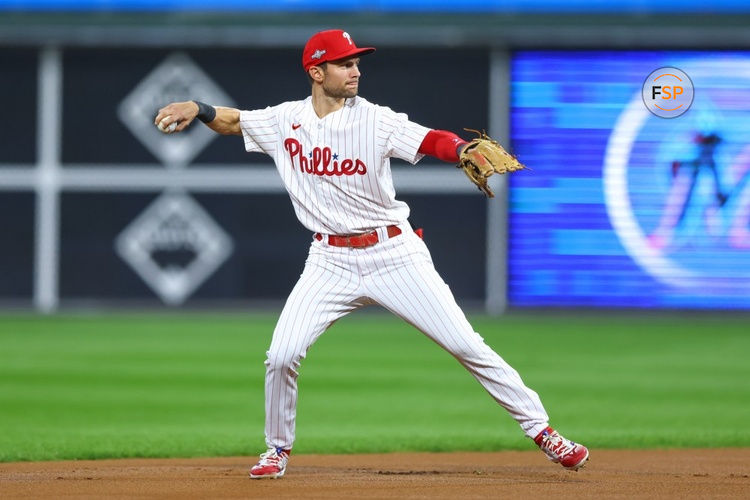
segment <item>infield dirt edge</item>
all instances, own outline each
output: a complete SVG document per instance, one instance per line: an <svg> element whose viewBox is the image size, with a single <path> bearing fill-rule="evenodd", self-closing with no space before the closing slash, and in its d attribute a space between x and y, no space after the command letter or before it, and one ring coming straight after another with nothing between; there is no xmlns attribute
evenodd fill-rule
<svg viewBox="0 0 750 500"><path fill-rule="evenodd" d="M634 450L592 450L590 463L579 472L565 471L536 451L362 454L358 455L293 455L286 476L276 480L250 480L246 474L255 457L198 458L192 459L129 459L115 460L0 463L0 482L3 498L91 498L96 497L137 498L267 498L278 494L293 498L530 498L552 495L561 498L697 498L740 497L750 492L750 448L720 449Z"/></svg>

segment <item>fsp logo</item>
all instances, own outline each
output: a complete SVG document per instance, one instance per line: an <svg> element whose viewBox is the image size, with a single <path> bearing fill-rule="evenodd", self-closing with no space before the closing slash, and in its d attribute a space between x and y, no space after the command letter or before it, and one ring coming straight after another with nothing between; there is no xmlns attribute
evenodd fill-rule
<svg viewBox="0 0 750 500"><path fill-rule="evenodd" d="M647 109L657 116L664 118L675 118L686 112L692 103L694 92L693 83L686 73L674 67L663 67L652 72L646 79L643 85L642 92L643 101Z"/></svg>

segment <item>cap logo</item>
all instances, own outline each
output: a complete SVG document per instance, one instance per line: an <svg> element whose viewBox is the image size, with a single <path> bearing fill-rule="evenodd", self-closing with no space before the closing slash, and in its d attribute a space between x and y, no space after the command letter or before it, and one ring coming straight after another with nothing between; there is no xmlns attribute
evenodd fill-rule
<svg viewBox="0 0 750 500"><path fill-rule="evenodd" d="M311 55L311 59L320 59L326 52L326 50L318 49Z"/></svg>
<svg viewBox="0 0 750 500"><path fill-rule="evenodd" d="M347 32L343 32L342 35L342 36L348 40L349 45L353 45L353 42L350 36Z"/></svg>

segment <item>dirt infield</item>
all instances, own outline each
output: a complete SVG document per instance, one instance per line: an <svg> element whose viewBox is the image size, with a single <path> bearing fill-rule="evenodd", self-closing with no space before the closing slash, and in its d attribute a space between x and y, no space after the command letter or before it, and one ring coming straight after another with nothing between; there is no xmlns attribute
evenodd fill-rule
<svg viewBox="0 0 750 500"><path fill-rule="evenodd" d="M538 451L485 453L414 453L355 455L301 455L292 457L286 477L278 480L252 480L247 477L248 466L255 458L147 459L0 464L0 498L212 498L333 498L576 498L750 498L750 449L713 449L702 450L627 451L593 450L590 463L580 472L566 471L549 462Z"/></svg>

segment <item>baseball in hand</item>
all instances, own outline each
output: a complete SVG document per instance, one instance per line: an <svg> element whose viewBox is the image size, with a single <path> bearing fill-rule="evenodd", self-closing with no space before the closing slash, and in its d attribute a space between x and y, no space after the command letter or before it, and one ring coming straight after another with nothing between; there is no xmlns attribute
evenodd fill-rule
<svg viewBox="0 0 750 500"><path fill-rule="evenodd" d="M173 122L167 126L165 124L171 119L171 115L164 117L158 124L157 128L164 133L170 133L174 132L179 122Z"/></svg>

